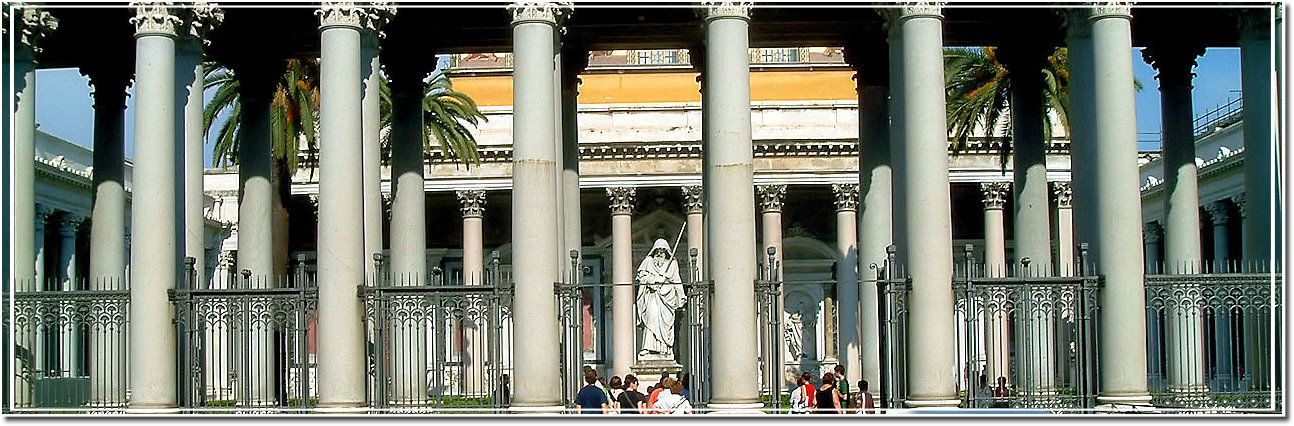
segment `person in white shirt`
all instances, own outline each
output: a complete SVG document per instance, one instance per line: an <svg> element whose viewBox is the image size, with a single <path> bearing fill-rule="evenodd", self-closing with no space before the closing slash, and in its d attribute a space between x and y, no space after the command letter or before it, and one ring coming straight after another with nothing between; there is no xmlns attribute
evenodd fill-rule
<svg viewBox="0 0 1294 426"><path fill-rule="evenodd" d="M682 388L681 383L676 381L668 388L661 391L657 398L657 401L654 407L658 413L677 414L692 414L693 408L689 401L681 395Z"/></svg>

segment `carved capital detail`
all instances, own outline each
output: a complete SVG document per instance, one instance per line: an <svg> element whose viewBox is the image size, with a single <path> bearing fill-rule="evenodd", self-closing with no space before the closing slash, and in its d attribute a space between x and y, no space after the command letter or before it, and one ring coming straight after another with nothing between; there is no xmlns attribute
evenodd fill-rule
<svg viewBox="0 0 1294 426"><path fill-rule="evenodd" d="M40 41L49 34L58 29L59 21L48 12L31 5L15 4L12 10L19 14L19 20L15 25L19 31L19 43L37 53L41 52ZM12 18L6 9L5 18L5 31L9 28L9 23Z"/></svg>
<svg viewBox="0 0 1294 426"><path fill-rule="evenodd" d="M910 19L917 18L926 18L943 19L942 10L944 2L940 2L918 1L920 2L911 2L901 3L896 7L885 8L877 11L885 21L885 25L888 30L892 31L896 30L899 24Z"/></svg>
<svg viewBox="0 0 1294 426"><path fill-rule="evenodd" d="M749 20L752 2L732 1L702 1L702 8L698 10L698 14L706 21L722 18L735 18Z"/></svg>
<svg viewBox="0 0 1294 426"><path fill-rule="evenodd" d="M385 35L380 31L395 15L397 9L388 2L377 2L366 4L362 6L353 2L333 1L325 1L318 10L314 12L320 19L320 29L338 26L375 31L380 38Z"/></svg>
<svg viewBox="0 0 1294 426"><path fill-rule="evenodd" d="M783 206L787 187L784 185L756 185L756 193L762 212L780 212Z"/></svg>
<svg viewBox="0 0 1294 426"><path fill-rule="evenodd" d="M1216 226L1227 225L1230 221L1230 213L1225 201L1218 201L1206 204L1204 207L1210 217L1212 224Z"/></svg>
<svg viewBox="0 0 1294 426"><path fill-rule="evenodd" d="M697 185L693 186L683 186L682 191L684 198L684 206L688 214L703 212L704 204L704 187Z"/></svg>
<svg viewBox="0 0 1294 426"><path fill-rule="evenodd" d="M157 35L173 37L177 36L177 30L183 23L183 19L176 14L182 9L173 8L171 2L140 2L132 4L136 15L128 20L136 29L135 36L152 35Z"/></svg>
<svg viewBox="0 0 1294 426"><path fill-rule="evenodd" d="M1236 205L1241 218L1247 218L1246 199L1246 194L1240 194L1235 196L1231 197L1232 202Z"/></svg>
<svg viewBox="0 0 1294 426"><path fill-rule="evenodd" d="M461 204L462 213L464 218L474 217L478 218L483 217L484 209L486 202L486 194L484 190L460 190L456 192L456 196Z"/></svg>
<svg viewBox="0 0 1294 426"><path fill-rule="evenodd" d="M1097 19L1113 17L1119 17L1128 19L1132 19L1131 10L1131 2L1108 1L1103 2L1097 2L1089 11L1089 15L1088 19Z"/></svg>
<svg viewBox="0 0 1294 426"><path fill-rule="evenodd" d="M636 189L632 187L608 187L606 190L610 203L610 208L613 215L627 215L632 214L634 206L636 194Z"/></svg>
<svg viewBox="0 0 1294 426"><path fill-rule="evenodd" d="M1163 235L1163 226L1158 222L1149 222L1144 225L1143 230L1143 235L1145 243L1158 243L1162 241Z"/></svg>
<svg viewBox="0 0 1294 426"><path fill-rule="evenodd" d="M311 206L317 210L319 206L319 194L315 193L316 194L308 194L307 199Z"/></svg>
<svg viewBox="0 0 1294 426"><path fill-rule="evenodd" d="M1060 182L1053 182L1053 194L1055 195L1057 208L1072 208L1072 191L1071 182Z"/></svg>
<svg viewBox="0 0 1294 426"><path fill-rule="evenodd" d="M187 10L187 19L184 20L184 34L199 42L204 46L209 46L211 41L206 38L208 34L223 22L224 18L224 10L218 7L215 3L207 2L197 2L192 7Z"/></svg>
<svg viewBox="0 0 1294 426"><path fill-rule="evenodd" d="M40 204L35 205L35 220L37 227L42 227L44 223L48 221L49 216L53 214L54 210L51 208Z"/></svg>
<svg viewBox="0 0 1294 426"><path fill-rule="evenodd" d="M76 234L81 225L86 222L86 217L70 213L66 213L59 219L60 225L59 233L62 237L75 237Z"/></svg>
<svg viewBox="0 0 1294 426"><path fill-rule="evenodd" d="M227 250L221 250L218 255L218 267L225 269L233 268L236 262L236 252Z"/></svg>
<svg viewBox="0 0 1294 426"><path fill-rule="evenodd" d="M1011 194L1010 189L1011 185L1010 182L981 182L980 186L983 197L984 208L987 210L992 209L1002 209L1006 200Z"/></svg>
<svg viewBox="0 0 1294 426"><path fill-rule="evenodd" d="M857 210L859 190L857 184L832 184L832 190L836 197L834 201L837 211Z"/></svg>
<svg viewBox="0 0 1294 426"><path fill-rule="evenodd" d="M521 1L513 3L507 7L512 16L512 24L514 25L526 22L539 22L557 26L562 24L573 12L573 2L535 1Z"/></svg>

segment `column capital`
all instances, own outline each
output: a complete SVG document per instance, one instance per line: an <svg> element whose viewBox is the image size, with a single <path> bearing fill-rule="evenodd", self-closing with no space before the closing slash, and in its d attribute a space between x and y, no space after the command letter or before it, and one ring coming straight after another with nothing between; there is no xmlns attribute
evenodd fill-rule
<svg viewBox="0 0 1294 426"><path fill-rule="evenodd" d="M859 189L857 184L832 184L832 190L835 195L835 199L834 203L837 211L857 211Z"/></svg>
<svg viewBox="0 0 1294 426"><path fill-rule="evenodd" d="M1058 181L1056 182L1052 182L1053 188L1053 194L1055 195L1057 208L1072 208L1072 191L1071 182L1063 181Z"/></svg>
<svg viewBox="0 0 1294 426"><path fill-rule="evenodd" d="M235 78L238 82L238 92L245 102L249 99L259 99L265 102L269 102L284 74L284 61L273 57L265 52L259 54L249 54L241 55L226 61L226 65L233 71Z"/></svg>
<svg viewBox="0 0 1294 426"><path fill-rule="evenodd" d="M706 21L723 18L734 18L746 20L750 20L750 13L753 2L735 1L702 1L702 7L697 10L698 15Z"/></svg>
<svg viewBox="0 0 1294 426"><path fill-rule="evenodd" d="M1163 227L1158 221L1153 221L1145 224L1143 228L1143 235L1146 243L1158 243L1162 241L1163 235Z"/></svg>
<svg viewBox="0 0 1294 426"><path fill-rule="evenodd" d="M1237 206L1239 214L1242 219L1247 217L1246 200L1246 194L1241 194L1237 195L1230 198L1233 204Z"/></svg>
<svg viewBox="0 0 1294 426"><path fill-rule="evenodd" d="M581 82L579 75L587 68L589 61L589 51L585 48L564 43L561 50L562 84L562 90L571 92L578 93L578 87Z"/></svg>
<svg viewBox="0 0 1294 426"><path fill-rule="evenodd" d="M856 73L854 77L857 82L857 87L868 86L889 86L889 44L882 35L877 37L859 38L847 41L843 49L844 59Z"/></svg>
<svg viewBox="0 0 1294 426"><path fill-rule="evenodd" d="M35 6L18 3L13 5L12 12L7 7L4 13L6 33L9 27L9 23L13 18L10 13L18 13L18 21L13 23L20 33L18 41L20 45L28 48L35 53L41 52L40 41L49 34L58 29L59 21L48 12Z"/></svg>
<svg viewBox="0 0 1294 426"><path fill-rule="evenodd" d="M458 190L455 195L461 204L462 213L464 218L474 217L478 218L483 217L484 209L486 202L486 194L484 190Z"/></svg>
<svg viewBox="0 0 1294 426"><path fill-rule="evenodd" d="M684 205L685 209L688 214L699 213L703 213L704 201L704 187L697 185L690 185L681 187L684 198Z"/></svg>
<svg viewBox="0 0 1294 426"><path fill-rule="evenodd" d="M205 37L224 21L224 10L220 8L217 4L210 2L200 1L195 3L186 10L186 15L183 21L183 34L202 46L210 46L210 41Z"/></svg>
<svg viewBox="0 0 1294 426"><path fill-rule="evenodd" d="M613 215L631 215L634 207L636 193L636 188L630 187L607 187L606 191L610 201L610 207Z"/></svg>
<svg viewBox="0 0 1294 426"><path fill-rule="evenodd" d="M38 227L43 225L54 212L52 208L38 203L35 207L35 213L34 217Z"/></svg>
<svg viewBox="0 0 1294 426"><path fill-rule="evenodd" d="M113 108L124 109L126 105L125 101L128 96L128 89L132 83L133 71L127 63L117 63L110 61L91 61L79 67L80 73L88 78L93 88L93 99L95 108Z"/></svg>
<svg viewBox="0 0 1294 426"><path fill-rule="evenodd" d="M1037 81L1041 82L1041 70L1047 65L1048 59L1055 51L1055 46L1041 40L1018 40L1005 43L996 50L996 58L1008 72L1016 76L1035 75Z"/></svg>
<svg viewBox="0 0 1294 426"><path fill-rule="evenodd" d="M943 19L942 10L943 2L917 1L919 2L908 2L900 3L894 7L884 8L877 11L885 21L886 28L891 31L895 30L898 25L910 19L917 18L926 18Z"/></svg>
<svg viewBox="0 0 1294 426"><path fill-rule="evenodd" d="M59 220L60 224L59 232L62 237L75 237L80 227L88 219L84 216L78 215L69 212L62 215Z"/></svg>
<svg viewBox="0 0 1294 426"><path fill-rule="evenodd" d="M547 24L559 27L573 12L573 3L568 1L519 1L511 4L506 8L512 14L512 25L530 22Z"/></svg>
<svg viewBox="0 0 1294 426"><path fill-rule="evenodd" d="M1197 65L1196 58L1204 54L1205 50L1203 44L1186 41L1158 41L1152 43L1141 51L1143 60L1158 71L1155 78L1159 80L1161 87L1170 86L1182 86L1191 87L1192 78L1196 75L1190 70Z"/></svg>
<svg viewBox="0 0 1294 426"><path fill-rule="evenodd" d="M1225 200L1221 200L1209 203L1204 206L1205 210L1209 214L1212 224L1216 226L1227 225L1230 221L1230 212Z"/></svg>
<svg viewBox="0 0 1294 426"><path fill-rule="evenodd" d="M780 212L783 207L787 186L783 184L775 184L771 185L756 185L756 193L762 212Z"/></svg>
<svg viewBox="0 0 1294 426"><path fill-rule="evenodd" d="M236 262L236 255L234 251L225 250L221 250L217 257L217 263L219 268L229 269L234 267Z"/></svg>
<svg viewBox="0 0 1294 426"><path fill-rule="evenodd" d="M315 193L313 194L307 194L307 200L311 206L317 210L319 206L319 194Z"/></svg>
<svg viewBox="0 0 1294 426"><path fill-rule="evenodd" d="M1269 40L1271 36L1271 16L1265 9L1261 12L1247 11L1243 11L1238 14L1237 24L1239 32L1239 38L1242 40Z"/></svg>
<svg viewBox="0 0 1294 426"><path fill-rule="evenodd" d="M176 13L180 11L173 9L169 2L137 2L131 4L136 14L128 20L135 28L135 36L164 36L174 38L178 35L177 30L183 23L183 19Z"/></svg>
<svg viewBox="0 0 1294 426"><path fill-rule="evenodd" d="M313 13L320 17L320 30L332 27L350 27L357 30L368 30L376 33L379 38L385 35L381 30L395 15L397 9L389 2L374 2L361 5L354 2L338 1L324 1L318 10Z"/></svg>
<svg viewBox="0 0 1294 426"><path fill-rule="evenodd" d="M997 209L1002 209L1006 200L1011 194L1011 182L981 182L980 187L983 197L984 210Z"/></svg>

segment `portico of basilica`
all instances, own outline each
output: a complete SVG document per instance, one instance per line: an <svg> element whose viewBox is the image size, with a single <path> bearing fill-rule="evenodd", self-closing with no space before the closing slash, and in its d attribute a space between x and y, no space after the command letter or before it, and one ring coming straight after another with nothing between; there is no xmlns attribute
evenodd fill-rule
<svg viewBox="0 0 1294 426"><path fill-rule="evenodd" d="M14 26L14 159L36 155L31 99L36 67L80 67L95 87L95 132L91 208L54 216L88 218L76 269L42 257L47 205L24 162L15 162L13 207L15 236L13 337L8 410L68 409L185 412L278 410L353 413L458 409L491 412L560 412L570 405L584 364L609 376L689 374L696 407L715 413L774 412L801 370L819 375L840 363L851 386L865 379L883 407L985 407L1002 401L981 395L983 378L1005 378L1011 407L1063 410L1185 410L1282 411L1280 324L1282 221L1274 165L1272 33L1281 21L1270 6L1154 7L1122 3L1034 8L915 4L781 9L731 1L635 8L540 2L455 8L326 2L273 8L207 3L102 8L21 5L8 11ZM1198 150L1189 104L1191 66L1205 47L1241 47L1244 87L1243 164L1227 174L1229 194L1244 193L1243 214L1242 226L1223 232L1236 268L1206 269L1201 243L1200 209L1218 198L1197 188ZM1012 74L1009 151L979 130L965 146L950 148L946 129L943 48L947 46L1000 46L1000 60ZM289 183L274 178L269 107L284 58L320 58L318 153L303 153ZM634 270L658 238L673 244L687 297L675 320L674 363L653 371L642 359ZM421 81L442 71L488 118L474 130L481 162L467 165L438 149L424 149ZM236 167L204 169L201 79L215 65L238 74L243 111ZM1137 152L1131 65L1133 46L1145 47L1165 98L1163 156ZM1044 127L1043 67L1056 46L1069 48L1069 126ZM135 87L135 139L124 141L122 90ZM380 126L379 74L389 80L391 126ZM129 184L121 168L123 143L134 143ZM1164 245L1141 232L1162 224ZM1219 303L1212 294L1245 294ZM1176 173L1145 172L1148 163Z"/></svg>

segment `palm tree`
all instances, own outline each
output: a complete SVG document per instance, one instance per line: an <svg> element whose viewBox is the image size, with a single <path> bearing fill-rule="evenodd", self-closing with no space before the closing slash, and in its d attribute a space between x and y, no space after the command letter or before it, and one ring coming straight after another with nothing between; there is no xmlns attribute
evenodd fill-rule
<svg viewBox="0 0 1294 426"><path fill-rule="evenodd" d="M480 159L475 139L467 125L476 127L481 121L489 121L479 110L474 100L464 93L453 90L451 81L438 69L424 86L423 99L423 126L426 137L424 141L424 151L429 153L433 151L432 142L436 142L438 149L449 157L457 159L467 166L478 165ZM390 145L389 138L392 123L391 104L391 93L386 80L384 76L380 80L380 90L382 102L381 122L384 157L388 157Z"/></svg>

